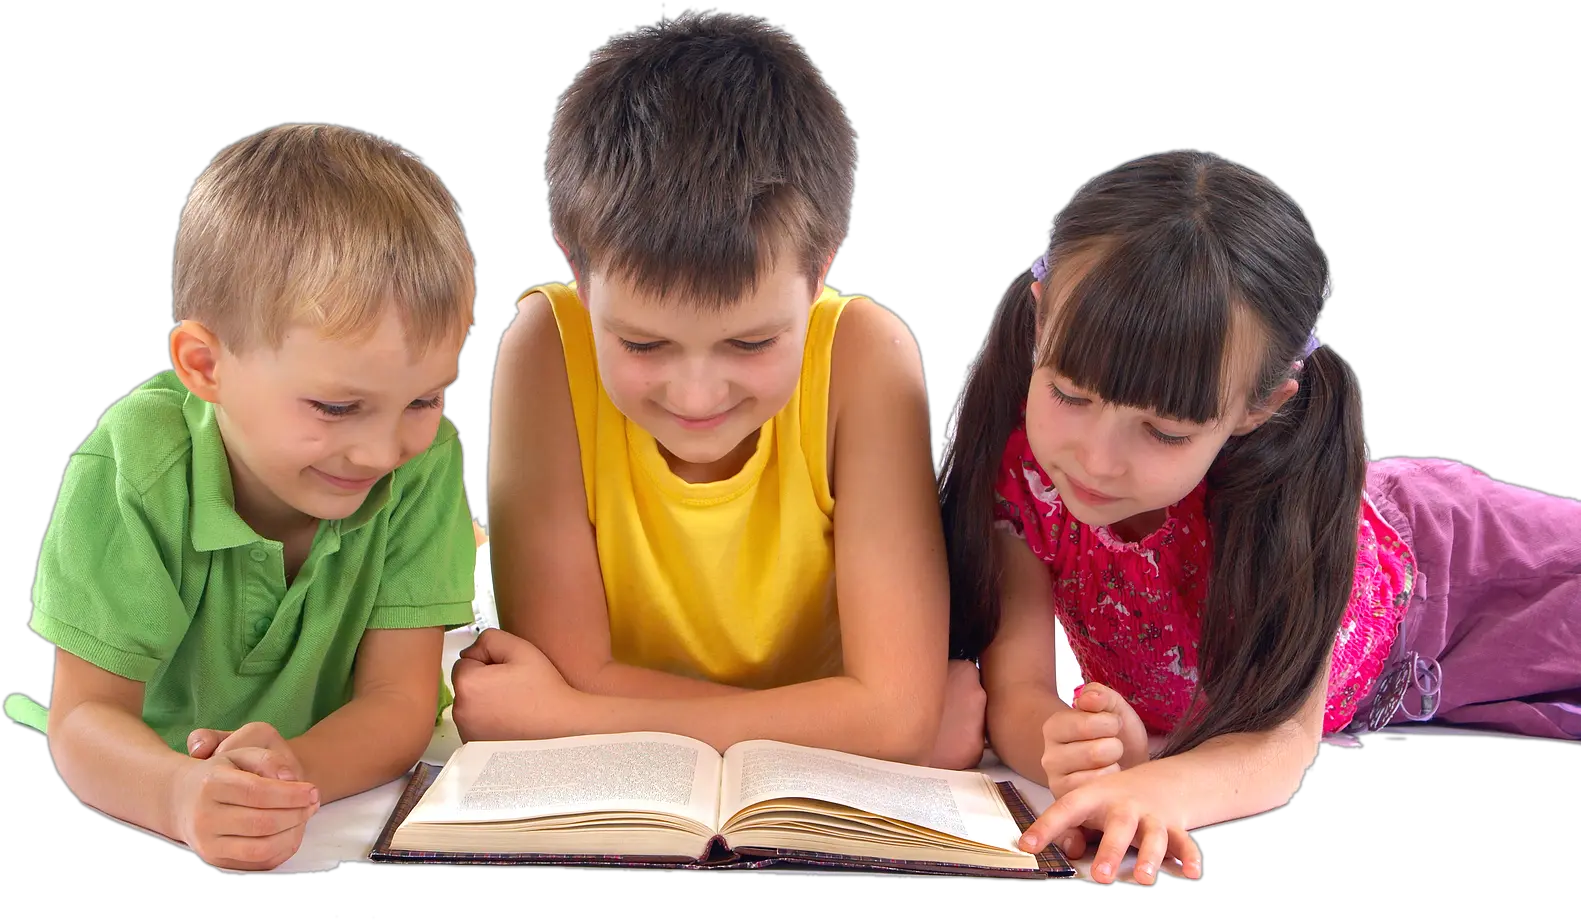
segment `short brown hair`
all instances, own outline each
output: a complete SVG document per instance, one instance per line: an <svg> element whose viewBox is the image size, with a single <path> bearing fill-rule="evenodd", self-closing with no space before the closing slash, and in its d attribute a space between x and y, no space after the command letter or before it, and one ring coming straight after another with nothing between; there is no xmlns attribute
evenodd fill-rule
<svg viewBox="0 0 1581 920"><path fill-rule="evenodd" d="M691 13L616 37L596 51L560 99L552 127L546 166L551 220L555 234L581 272L597 269L626 277L661 296L672 292L712 307L735 301L754 287L761 271L788 248L810 280L818 278L847 233L856 159L855 135L842 106L795 39L761 19L737 15Z"/></svg>
<svg viewBox="0 0 1581 920"><path fill-rule="evenodd" d="M278 348L290 324L307 321L329 336L356 336L371 331L393 300L414 351L463 336L473 322L474 260L460 221L457 204L435 174L400 146L362 131L333 125L298 124L272 127L222 149L196 181L183 209L175 248L173 288L174 318L201 321L233 352L261 344Z"/></svg>

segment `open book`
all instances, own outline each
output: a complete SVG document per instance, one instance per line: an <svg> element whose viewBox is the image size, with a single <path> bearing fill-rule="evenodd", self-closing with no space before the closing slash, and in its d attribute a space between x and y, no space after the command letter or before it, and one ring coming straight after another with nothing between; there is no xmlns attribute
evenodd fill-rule
<svg viewBox="0 0 1581 920"><path fill-rule="evenodd" d="M441 770L420 763L370 856L379 861L560 864L711 868L814 867L939 874L1050 877L1075 875L1063 854L1053 847L1036 856L1017 849L1016 840L1034 818L1011 783L995 783L982 773L930 769L770 741L748 741L733 746L722 756L705 743L678 735L643 732L526 742L474 742L461 745Z"/></svg>

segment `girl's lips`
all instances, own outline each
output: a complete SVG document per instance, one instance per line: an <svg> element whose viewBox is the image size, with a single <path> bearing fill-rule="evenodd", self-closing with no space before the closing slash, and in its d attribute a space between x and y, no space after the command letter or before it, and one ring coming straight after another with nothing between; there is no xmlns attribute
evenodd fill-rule
<svg viewBox="0 0 1581 920"><path fill-rule="evenodd" d="M1095 505L1101 505L1110 503L1119 500L1115 497L1089 488L1083 485L1067 473L1065 477L1076 497L1086 504Z"/></svg>

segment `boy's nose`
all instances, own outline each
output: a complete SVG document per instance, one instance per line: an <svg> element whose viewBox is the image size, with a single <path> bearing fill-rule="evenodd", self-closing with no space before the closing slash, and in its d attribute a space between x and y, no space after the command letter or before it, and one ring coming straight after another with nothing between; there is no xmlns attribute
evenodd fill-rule
<svg viewBox="0 0 1581 920"><path fill-rule="evenodd" d="M669 399L671 411L690 418L704 418L714 415L724 408L724 403L728 388L722 381L697 378L692 378L674 382L669 388Z"/></svg>
<svg viewBox="0 0 1581 920"><path fill-rule="evenodd" d="M401 451L399 438L381 438L363 442L347 452L347 459L361 471L374 475L382 475L401 465Z"/></svg>

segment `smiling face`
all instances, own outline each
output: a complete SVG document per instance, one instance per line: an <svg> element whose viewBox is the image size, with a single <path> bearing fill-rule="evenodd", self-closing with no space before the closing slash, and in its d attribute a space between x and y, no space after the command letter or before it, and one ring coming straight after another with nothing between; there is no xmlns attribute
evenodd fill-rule
<svg viewBox="0 0 1581 920"><path fill-rule="evenodd" d="M755 290L719 309L701 308L678 298L658 298L624 278L595 273L583 279L587 308L591 317L600 376L614 406L657 440L677 474L694 481L723 480L738 470L755 445L757 430L787 405L799 382L808 320L815 288L794 261L784 260L759 276Z"/></svg>
<svg viewBox="0 0 1581 920"><path fill-rule="evenodd" d="M1202 479L1230 437L1248 433L1267 421L1297 388L1291 379L1258 407L1249 400L1265 341L1249 310L1232 309L1220 378L1225 384L1218 414L1201 422L1167 415L1152 407L1115 403L1078 384L1051 363L1034 369L1027 395L1026 429L1029 446L1074 517L1091 527L1112 526L1132 540L1160 526L1166 509L1188 495ZM1066 304L1089 261L1073 259L1049 277L1047 314L1039 324L1039 339ZM1044 303L1042 286L1034 284L1034 296Z"/></svg>
<svg viewBox="0 0 1581 920"><path fill-rule="evenodd" d="M238 513L263 535L309 519L337 520L355 513L377 481L430 446L439 426L444 390L457 376L460 342L436 344L421 354L412 354L396 311L386 310L382 320L364 336L353 340L327 338L305 325L291 326L278 350L260 346L236 355L214 340L201 326L184 322L171 339L178 369L195 393L213 404L228 456Z"/></svg>

